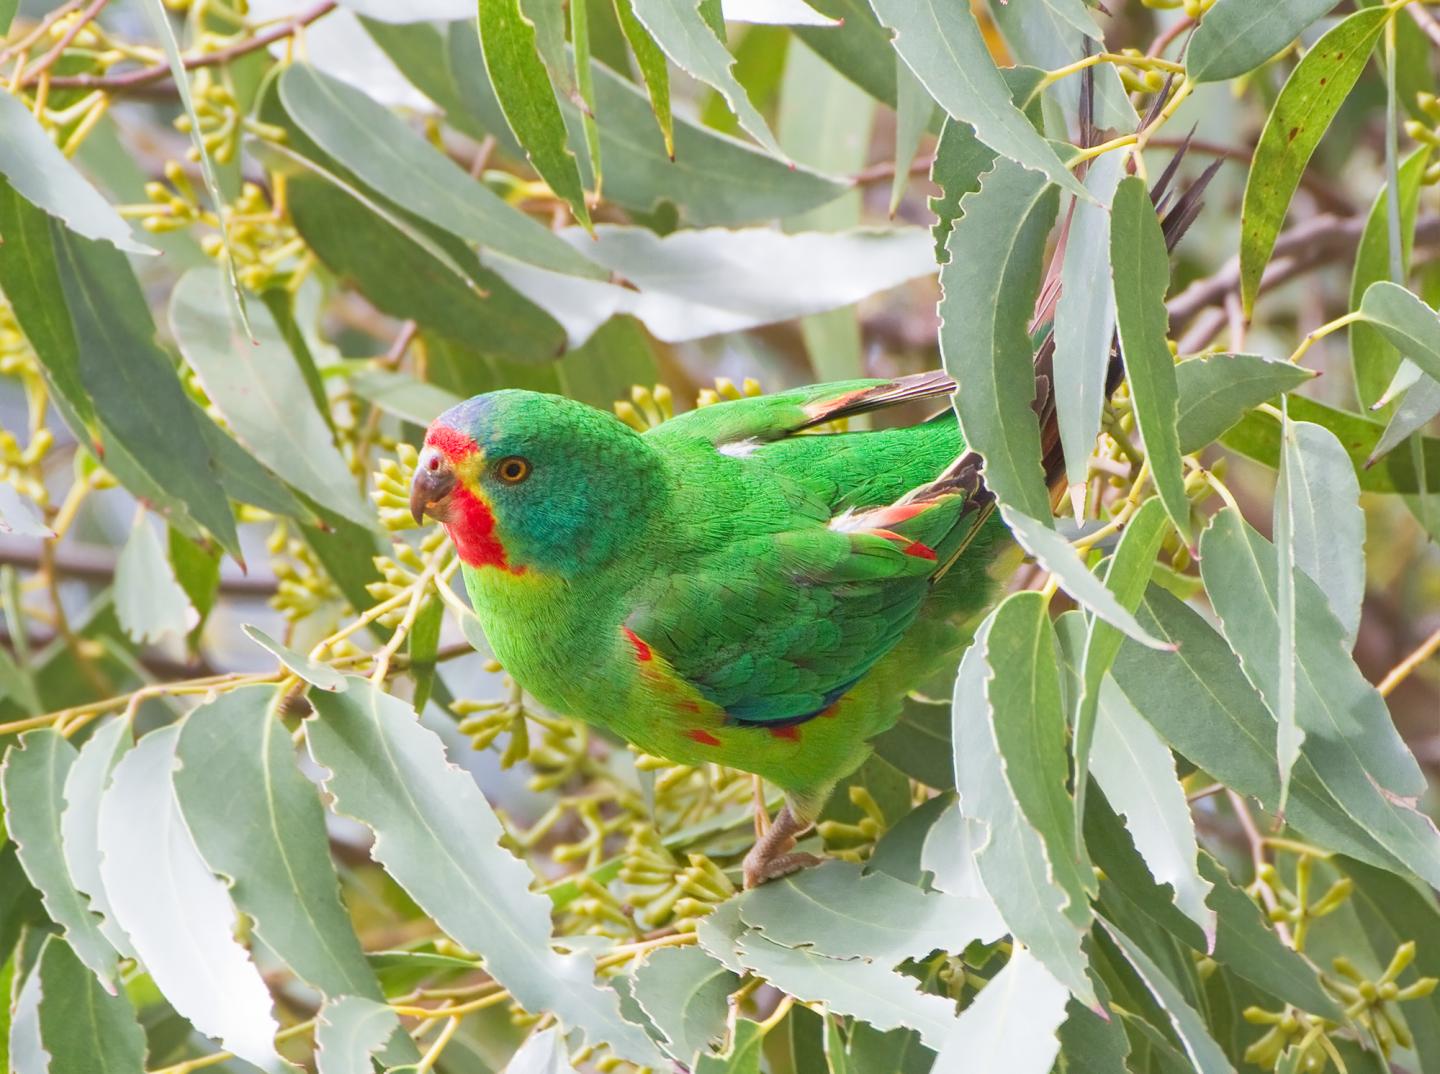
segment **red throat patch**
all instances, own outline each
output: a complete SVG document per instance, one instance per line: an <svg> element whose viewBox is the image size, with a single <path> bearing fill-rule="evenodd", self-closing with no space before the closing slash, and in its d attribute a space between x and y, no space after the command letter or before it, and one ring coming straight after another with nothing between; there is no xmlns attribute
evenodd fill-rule
<svg viewBox="0 0 1440 1074"><path fill-rule="evenodd" d="M457 485L450 501L449 520L444 524L462 562L473 568L493 566L517 575L524 573L524 566L515 567L509 564L504 546L495 534L495 518L488 505L462 485Z"/></svg>

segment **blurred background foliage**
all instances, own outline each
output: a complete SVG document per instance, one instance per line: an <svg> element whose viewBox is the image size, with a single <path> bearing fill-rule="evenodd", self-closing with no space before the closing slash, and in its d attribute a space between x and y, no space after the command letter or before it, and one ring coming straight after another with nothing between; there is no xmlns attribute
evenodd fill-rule
<svg viewBox="0 0 1440 1074"><path fill-rule="evenodd" d="M738 866L767 793L741 772L674 767L531 704L492 659L459 595L444 534L413 528L404 492L423 425L455 400L504 386L563 392L644 428L690 406L811 381L909 373L961 361L940 335L941 271L989 172L996 154L1062 159L1097 145L1153 183L1183 144L1182 187L1216 161L1203 212L1176 251L1168 293L1170 351L1302 357L1314 379L1238 364L1181 366L1183 489L1199 521L1228 502L1270 537L1281 424L1271 400L1291 387L1288 416L1330 428L1362 491L1364 568L1344 638L1430 782L1440 764L1438 457L1419 436L1440 407L1427 321L1399 383L1396 316L1337 326L1384 279L1440 300L1435 17L1424 4L1283 0L1239 37L1203 44L1201 0L931 2L568 0L392 0L0 1L0 733L7 840L0 851L0 1052L17 1073L111 1070L371 1069L466 1072L652 1068L796 1074L980 1070L1440 1070L1440 918L1432 899L1434 836L1396 795L1360 817L1361 788L1239 740L1288 720L1253 668L1262 642L1212 630L1161 589L1235 625L1262 590L1243 588L1214 525L1213 580L1172 528L1142 564L1143 622L1206 663L1188 679L1125 643L1094 745L1096 782L1079 847L1099 869L1072 940L1083 990L990 885L973 816L955 807L948 679L908 700L905 717L836 796L812 841L840 862L738 900ZM1054 523L1093 564L1151 493L1130 385L1121 386L1071 466L1084 525ZM1293 154L1301 123L1258 144L1301 60L1326 32L1355 35L1362 59L1309 163ZM1109 354L1110 231L1081 232L1065 198L1076 289ZM1073 609L1074 576L1031 544L1006 589L1044 593L1062 642L1097 634ZM1308 545L1360 550L1334 469L1307 487L1326 514ZM1051 306L1065 258L1059 228L1045 245ZM985 118L999 86L1025 107L1024 120ZM999 298L1027 329L1035 298L1020 287ZM1377 694L1340 673L1339 685L1373 719ZM1331 630L1302 594L1295 629ZM1157 799L1149 830L1121 784ZM962 62L933 52L958 40L982 49ZM1278 208L1273 258L1255 228ZM1319 74L1304 114L1328 114ZM1390 455L1363 468L1390 421ZM1219 0L1225 23L1256 0Z"/></svg>

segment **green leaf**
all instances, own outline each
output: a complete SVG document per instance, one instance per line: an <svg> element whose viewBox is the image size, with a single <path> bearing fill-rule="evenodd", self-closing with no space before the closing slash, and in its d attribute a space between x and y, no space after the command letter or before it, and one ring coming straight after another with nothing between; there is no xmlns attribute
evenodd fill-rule
<svg viewBox="0 0 1440 1074"><path fill-rule="evenodd" d="M1071 543L1045 523L1002 504L1000 513L1019 544L1059 581L1065 591L1088 611L1127 636L1153 648L1167 650L1171 647L1148 634L1112 590L1089 571ZM1146 573L1134 598L1137 604L1155 552L1145 562ZM1147 533L1159 531L1159 520L1155 519ZM1159 535L1154 540L1158 552Z"/></svg>
<svg viewBox="0 0 1440 1074"><path fill-rule="evenodd" d="M940 189L940 195L929 198L928 207L937 219L932 227L937 262L943 264L948 260L947 241L955 223L963 214L962 204L965 197L980 190L982 178L995 167L996 153L978 140L971 125L947 117L941 130L930 172L931 182Z"/></svg>
<svg viewBox="0 0 1440 1074"><path fill-rule="evenodd" d="M410 630L406 640L409 659L409 671L414 682L412 705L417 714L423 712L429 701L435 683L440 636L444 618L444 603L439 597L432 596L423 603Z"/></svg>
<svg viewBox="0 0 1440 1074"><path fill-rule="evenodd" d="M381 310L397 317L414 319L448 338L464 341L499 356L540 363L555 358L564 348L564 331L549 315L513 290L502 278L479 267L473 254L452 241L437 243L411 226L403 230L339 188L309 176L292 178L287 188L296 226L318 257L338 274L346 277ZM488 292L483 297L457 277L451 266L456 266Z"/></svg>
<svg viewBox="0 0 1440 1074"><path fill-rule="evenodd" d="M1052 642L1047 629L1037 629L1036 618L1045 614L1039 593L1013 595L981 625L961 664L956 682L953 708L956 781L964 817L979 825L976 862L985 887L1016 940L1031 948L1048 969L1088 1005L1096 1002L1080 941L1091 920L1085 888L1093 879L1082 877L1073 816L1057 799L1065 794L1063 769L1068 769ZM1036 830L1020 801L1021 788L1028 793L1030 808L1039 816L1051 801L1060 805L1060 818L1046 818L1046 839ZM1007 765L1004 744L1014 751L1031 750L1021 762ZM1036 665L1048 664L1040 639L1046 644L1052 688ZM1045 690L1043 704L1030 705L1030 691ZM1025 743L1024 736L1047 728L1049 733ZM1005 742L1002 746L1000 729L1009 721Z"/></svg>
<svg viewBox="0 0 1440 1074"><path fill-rule="evenodd" d="M830 1012L859 1018L878 1029L910 1028L916 1030L927 1044L937 1048L944 1042L953 1019L953 1003L948 999L916 990L917 981L876 963L860 959L833 959L803 948L790 948L768 941L760 932L744 933L735 943L736 956L745 968L803 1002L824 1002Z"/></svg>
<svg viewBox="0 0 1440 1074"><path fill-rule="evenodd" d="M1407 359L1432 379L1440 379L1440 316L1420 298L1400 285L1382 279L1367 288L1357 311L1363 322L1372 326ZM1386 434L1369 461L1382 454L1381 448L1390 437Z"/></svg>
<svg viewBox="0 0 1440 1074"><path fill-rule="evenodd" d="M1422 874L1440 875L1440 836L1423 816L1399 801L1425 791L1425 777L1393 725L1381 696L1364 678L1346 650L1341 627L1327 608L1323 593L1307 576L1296 574L1296 695L1298 722L1305 733L1305 750L1328 785L1375 837ZM1247 677L1273 708L1277 694L1275 655L1278 645L1276 554L1273 546L1248 526L1232 509L1216 514L1202 537L1202 576L1225 636L1239 657Z"/></svg>
<svg viewBox="0 0 1440 1074"><path fill-rule="evenodd" d="M635 60L647 89L653 112L663 138L666 152L671 160L675 159L674 121L671 110L669 72L665 55L635 15L631 0L614 0L616 14L624 35L634 54Z"/></svg>
<svg viewBox="0 0 1440 1074"><path fill-rule="evenodd" d="M350 994L379 1001L381 993L340 900L336 875L329 857L324 813L313 784L299 770L290 736L275 710L279 697L272 686L240 687L191 712L182 724L176 748L175 792L179 807L202 858L213 872L228 878L230 895L239 909L251 918L266 947L285 961L298 976L330 999Z"/></svg>
<svg viewBox="0 0 1440 1074"><path fill-rule="evenodd" d="M1257 799L1272 813L1279 805L1279 780L1275 757L1275 721L1241 670L1230 647L1200 615L1163 590L1152 586L1139 610L1141 621L1153 632L1178 644L1176 654L1159 654L1130 642L1123 644L1111 674L1137 710L1178 753L1237 792ZM1394 871L1408 871L1406 860L1385 849L1336 799L1314 766L1305 749L1293 773L1286 820L1311 841Z"/></svg>
<svg viewBox="0 0 1440 1074"><path fill-rule="evenodd" d="M1029 950L1017 945L1005 966L989 980L955 1022L936 1059L936 1070L1004 1071L1008 1074L1049 1074L1061 1047L1056 1033L1064 1019L1070 993Z"/></svg>
<svg viewBox="0 0 1440 1074"><path fill-rule="evenodd" d="M116 564L114 590L115 609L122 627L131 638L140 643L154 642L167 634L182 638L198 623L199 617L176 578L161 542L150 523L147 512L140 510L137 514L128 539Z"/></svg>
<svg viewBox="0 0 1440 1074"><path fill-rule="evenodd" d="M590 42L588 2L569 4L570 26L575 78L586 145L597 200L602 192L602 158L595 115L596 104Z"/></svg>
<svg viewBox="0 0 1440 1074"><path fill-rule="evenodd" d="M925 132L931 125L937 107L922 84L896 54L896 75L897 93L894 156L895 166L888 209L890 217L894 218L909 183L911 167Z"/></svg>
<svg viewBox="0 0 1440 1074"><path fill-rule="evenodd" d="M696 1054L708 1051L712 1042L725 1034L727 999L740 985L740 978L697 947L659 948L634 970L633 995L645 1013L666 1036L665 1048L677 1062L691 1066Z"/></svg>
<svg viewBox="0 0 1440 1074"><path fill-rule="evenodd" d="M398 1016L385 1004L362 996L348 995L328 1000L323 1004L317 1017L315 1032L315 1056L318 1074L354 1074L372 1069L371 1060L400 1027Z"/></svg>
<svg viewBox="0 0 1440 1074"><path fill-rule="evenodd" d="M950 116L971 124L981 140L1001 156L1043 176L1083 200L1091 198L1080 182L1072 175L1047 141L1036 131L1022 111L1012 103L1009 88L994 63L969 7L932 0L871 0L880 21L895 31L893 47Z"/></svg>
<svg viewBox="0 0 1440 1074"><path fill-rule="evenodd" d="M1200 83L1235 78L1265 63L1296 39L1300 34L1334 7L1332 0L1278 0L1258 5L1248 0L1219 0L1204 15L1190 42L1186 57L1187 72L1192 79Z"/></svg>
<svg viewBox="0 0 1440 1074"><path fill-rule="evenodd" d="M36 538L52 538L56 535L44 522L43 518L31 501L21 495L13 486L7 484L0 487L0 534Z"/></svg>
<svg viewBox="0 0 1440 1074"><path fill-rule="evenodd" d="M1401 356L1390 342L1378 334L1374 326L1358 321L1349 328L1351 363L1358 402L1362 409L1374 406L1382 397L1401 363ZM1350 309L1358 308L1367 289L1373 283L1390 279L1391 265L1388 222L1389 187L1381 186L1372 205L1356 251L1350 291ZM1423 177L1433 152L1432 146L1421 145L1398 167L1402 248L1401 266L1409 270Z"/></svg>
<svg viewBox="0 0 1440 1074"><path fill-rule="evenodd" d="M1148 586L1167 529L1163 503L1153 499L1146 502L1128 523L1109 563L1105 577L1105 592L1135 625L1138 632L1125 632L1131 637L1152 648L1173 651L1169 644L1160 642L1139 628L1133 613ZM1097 613L1089 618L1084 648L1078 663L1080 686L1075 704L1072 740L1077 823L1083 823L1086 784L1092 753L1091 749L1102 684L1120 648L1122 637L1114 622L1102 619ZM1076 557L1076 565L1096 586L1100 582Z"/></svg>
<svg viewBox="0 0 1440 1074"><path fill-rule="evenodd" d="M1296 604L1295 593L1296 549L1292 534L1296 494L1292 489L1293 471L1297 465L1299 452L1293 423L1282 398L1282 460L1278 475L1272 514L1272 530L1278 558L1276 597L1278 647L1274 652L1276 685L1274 693L1268 700L1277 721L1277 741L1276 750L1280 781L1280 813L1282 817L1288 798L1290 776L1304 740L1304 733L1296 722Z"/></svg>
<svg viewBox="0 0 1440 1074"><path fill-rule="evenodd" d="M1217 929L1215 911L1205 904L1212 885L1199 874L1196 863L1198 850L1193 819L1168 746L1136 710L1124 693L1108 677L1101 686L1092 762L1094 776L1114 809L1125 817L1130 834L1152 877L1172 889L1175 905L1204 931L1210 949Z"/></svg>
<svg viewBox="0 0 1440 1074"><path fill-rule="evenodd" d="M721 94L742 128L774 156L786 159L764 119L753 104L732 70L735 62L723 42L701 16L702 0L631 0L633 11L656 43L675 64Z"/></svg>
<svg viewBox="0 0 1440 1074"><path fill-rule="evenodd" d="M746 1019L737 1019L732 1039L723 1055L702 1055L696 1067L695 1074L761 1074L761 1060L764 1035L756 1022Z"/></svg>
<svg viewBox="0 0 1440 1074"><path fill-rule="evenodd" d="M89 902L90 909L99 916L99 928L112 947L126 957L134 957L128 938L115 920L101 877L99 862L98 820L101 797L116 763L132 747L131 728L125 719L111 719L95 730L81 747L64 782L64 809L60 819L63 853L73 885Z"/></svg>
<svg viewBox="0 0 1440 1074"><path fill-rule="evenodd" d="M922 862L924 847L936 823L954 803L954 794L943 792L935 795L907 813L882 834L866 864L867 872L883 873L907 884L918 886L928 886ZM978 888L968 894L980 895L982 889ZM948 753L948 730L946 740Z"/></svg>
<svg viewBox="0 0 1440 1074"><path fill-rule="evenodd" d="M1136 416L1158 493L1183 540L1191 542L1189 502L1185 492L1182 460L1178 438L1178 392L1175 366L1167 341L1167 317L1164 300L1169 284L1169 254L1145 181L1133 175L1121 181L1114 199L1111 229L1111 256L1119 336Z"/></svg>
<svg viewBox="0 0 1440 1074"><path fill-rule="evenodd" d="M409 704L381 693L363 679L353 679L347 692L312 695L319 718L306 723L311 754L330 774L325 783L340 812L364 822L377 833L371 854L457 942L484 957L486 969L528 1010L552 1012L567 1026L583 1030L593 1042L607 1041L619 1055L653 1066L661 1060L641 1028L621 1019L615 995L594 985L592 964L580 955L558 955L550 946L549 900L529 890L533 877L528 867L498 846L503 829L470 776L448 764L438 737L415 722Z"/></svg>
<svg viewBox="0 0 1440 1074"><path fill-rule="evenodd" d="M907 775L935 789L947 789L953 786L954 774L951 762L950 721L949 706L942 702L931 702L912 696L905 698L899 718L893 726L874 739L872 744L876 754Z"/></svg>
<svg viewBox="0 0 1440 1074"><path fill-rule="evenodd" d="M169 308L169 323L186 361L198 376L210 400L256 458L316 502L361 525L372 525L374 514L357 489L355 479L335 443L331 429L315 405L298 362L267 308L259 304L251 315L250 340L239 330L224 303L219 274L201 268L187 272L174 288Z"/></svg>
<svg viewBox="0 0 1440 1074"><path fill-rule="evenodd" d="M1312 379L1316 373L1301 366L1249 354L1217 353L1188 359L1175 366L1178 397L1177 431L1181 453L1196 452L1218 439L1255 407Z"/></svg>
<svg viewBox="0 0 1440 1074"><path fill-rule="evenodd" d="M40 1042L50 1059L46 1069L54 1074L70 1072L89 1074L141 1074L145 1069L146 1040L126 992L107 991L67 943L56 935L46 939L34 974L39 982L38 1026Z"/></svg>
<svg viewBox="0 0 1440 1074"><path fill-rule="evenodd" d="M0 231L7 239L0 247L0 284L22 329L37 353L77 439L88 445L95 440L81 422L98 419L108 467L126 482L144 483L136 491L172 519L187 515L210 531L238 562L240 551L233 515L217 474L217 464L195 407L184 393L168 356L157 345L144 293L124 254L110 245L77 237L24 201L0 180Z"/></svg>
<svg viewBox="0 0 1440 1074"><path fill-rule="evenodd" d="M39 1030L39 1009L41 998L41 984L39 975L32 966L31 972L22 981L18 978L13 982L15 995L8 1040L8 1069L14 1074L48 1074L49 1059L43 1048ZM13 973L19 974L15 959L11 959L7 964Z"/></svg>
<svg viewBox="0 0 1440 1074"><path fill-rule="evenodd" d="M992 943L1007 931L994 908L986 899L931 893L877 871L865 876L857 863L831 862L761 886L739 900L742 921L763 933L768 940L789 947L803 947L833 958L864 958L892 967L908 957L921 958L937 951L960 953L973 942Z"/></svg>
<svg viewBox="0 0 1440 1074"><path fill-rule="evenodd" d="M253 625L242 623L242 631L255 643L270 652L287 669L305 681L321 689L332 691L341 691L347 688L347 678L332 668L316 662L277 641Z"/></svg>
<svg viewBox="0 0 1440 1074"><path fill-rule="evenodd" d="M1114 290L1110 283L1110 208L1122 173L1123 154L1107 153L1093 163L1085 181L1095 200L1076 202L1061 270L1061 295L1056 307L1054 325L1055 345L1054 368L1056 410L1068 479L1072 487L1086 483L1089 459L1099 433L1116 321Z"/></svg>
<svg viewBox="0 0 1440 1074"><path fill-rule="evenodd" d="M506 1065L504 1074L571 1074L574 1070L567 1058L564 1038L559 1029L553 1026L529 1036Z"/></svg>
<svg viewBox="0 0 1440 1074"><path fill-rule="evenodd" d="M160 40L188 125L192 149L198 162L212 209L219 220L219 230L223 251L222 260L229 284L229 299L245 332L250 331L246 298L237 275L235 254L231 240L227 209L227 200L221 190L213 159L207 146L203 127L194 103L188 70L180 51L164 0L144 0L143 5L154 33Z"/></svg>
<svg viewBox="0 0 1440 1074"><path fill-rule="evenodd" d="M353 391L363 399L387 413L421 426L427 426L444 411L464 400L461 396L430 383L418 380L408 374L371 366L366 364L348 377L348 382Z"/></svg>
<svg viewBox="0 0 1440 1074"><path fill-rule="evenodd" d="M528 158L553 191L568 203L576 219L589 230L591 222L575 154L567 146L567 129L544 65L536 51L536 28L522 12L519 0L494 0L479 9L478 24L486 70L511 129L524 147Z"/></svg>
<svg viewBox="0 0 1440 1074"><path fill-rule="evenodd" d="M1353 646L1358 631L1365 588L1365 516L1359 505L1360 487L1344 448L1332 432L1314 423L1292 421L1293 439L1286 442L1286 463L1295 563L1323 591L1329 607L1343 629L1347 649Z"/></svg>
<svg viewBox="0 0 1440 1074"><path fill-rule="evenodd" d="M959 385L953 402L968 446L982 454L987 485L1003 503L1041 521L1051 517L1041 460L1038 420L1031 404L1036 392L1028 324L1039 287L1044 246L1059 200L1044 177L1003 160L983 178L980 190L961 200L962 215L947 240L948 261L941 269L940 344L943 365Z"/></svg>
<svg viewBox="0 0 1440 1074"><path fill-rule="evenodd" d="M287 66L279 82L279 92L287 113L322 150L382 196L415 216L435 223L461 239L543 269L601 280L610 275L550 230L510 205L439 152L394 113L364 93L305 64Z"/></svg>
<svg viewBox="0 0 1440 1074"><path fill-rule="evenodd" d="M275 1051L273 1039L278 1026L271 1012L271 999L258 970L235 938L236 914L222 882L213 875L196 850L170 784L179 727L174 725L148 733L115 767L110 784L102 797L99 816L100 872L116 918L154 982L174 1009L200 1032L220 1040L226 1049L269 1073L289 1069Z"/></svg>
<svg viewBox="0 0 1440 1074"><path fill-rule="evenodd" d="M882 26L867 0L805 0L807 5L838 24L827 26L795 26L791 32L849 80L882 103L895 107L897 103L896 70L889 32Z"/></svg>
<svg viewBox="0 0 1440 1074"><path fill-rule="evenodd" d="M1172 1026L1197 1074L1235 1074L1233 1067L1208 1032L1204 1022L1186 1000L1180 991L1141 946L1110 922L1103 921L1106 932L1122 951L1153 997L1169 1018Z"/></svg>
<svg viewBox="0 0 1440 1074"><path fill-rule="evenodd" d="M1266 122L1249 171L1242 209L1240 258L1242 299L1245 315L1251 314L1265 268L1304 169L1340 107L1363 71L1371 49L1394 9L1380 7L1356 11L1320 38L1290 74ZM1232 6L1253 10L1244 0Z"/></svg>
<svg viewBox="0 0 1440 1074"><path fill-rule="evenodd" d="M635 85L597 63L594 70L600 141L606 163L605 200L640 213L673 212L688 226L739 226L789 216L831 201L847 190L849 185L799 166L792 167L754 147L678 117L674 121L674 160L657 126L648 99ZM463 95L480 100L489 92L478 43L471 24L454 24L449 32L450 60Z"/></svg>
<svg viewBox="0 0 1440 1074"><path fill-rule="evenodd" d="M0 91L0 129L6 133L0 145L0 172L15 191L34 205L60 221L70 230L89 239L106 241L123 251L135 254L156 254L157 250L134 239L129 225L55 145L27 106L9 92Z"/></svg>
<svg viewBox="0 0 1440 1074"><path fill-rule="evenodd" d="M49 728L27 731L7 751L0 772L0 787L5 808L5 822L29 881L40 893L46 912L62 931L70 947L110 993L116 991L116 952L102 934L98 917L92 913L85 897L76 889L64 857L61 822L65 781L78 755L67 740Z"/></svg>

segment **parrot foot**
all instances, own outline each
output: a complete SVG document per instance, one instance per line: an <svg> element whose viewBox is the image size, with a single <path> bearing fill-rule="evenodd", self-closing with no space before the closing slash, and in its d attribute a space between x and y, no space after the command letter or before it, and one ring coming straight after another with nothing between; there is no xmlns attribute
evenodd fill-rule
<svg viewBox="0 0 1440 1074"><path fill-rule="evenodd" d="M781 808L774 821L758 840L743 862L744 886L747 890L807 867L821 863L822 859L811 854L794 851L797 836L810 828L810 824L799 821L787 805Z"/></svg>

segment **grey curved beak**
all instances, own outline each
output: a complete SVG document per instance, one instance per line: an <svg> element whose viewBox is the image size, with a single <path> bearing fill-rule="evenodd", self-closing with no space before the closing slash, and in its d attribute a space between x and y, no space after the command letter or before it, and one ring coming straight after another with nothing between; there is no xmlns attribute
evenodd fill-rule
<svg viewBox="0 0 1440 1074"><path fill-rule="evenodd" d="M455 485L455 476L447 460L432 449L427 448L421 455L411 485L409 502L412 516L418 525L428 516L444 522L445 508Z"/></svg>

